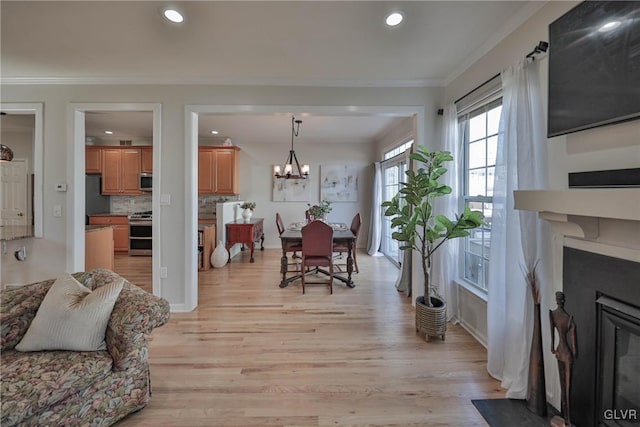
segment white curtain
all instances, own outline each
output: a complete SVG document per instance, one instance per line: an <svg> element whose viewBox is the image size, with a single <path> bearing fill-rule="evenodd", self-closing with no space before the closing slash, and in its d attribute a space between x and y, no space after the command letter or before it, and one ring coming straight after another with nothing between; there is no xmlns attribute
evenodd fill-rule
<svg viewBox="0 0 640 427"><path fill-rule="evenodd" d="M537 271L543 291L545 286L550 286L549 273L551 266L548 259L550 248L546 226L539 220L534 212L514 210L513 191L519 189L543 189L547 187L546 142L541 94L536 64L525 59L502 72L503 102L494 186L490 257L488 305L488 370L491 375L501 380L509 398L526 398L529 351L532 331L533 307L531 295L524 278L523 267L533 260L539 260ZM550 329L542 327L544 332Z"/></svg>
<svg viewBox="0 0 640 427"><path fill-rule="evenodd" d="M409 298L412 294L412 273L411 275L412 267L413 250L409 249L407 250L401 250L399 258L400 258L401 268L400 273L394 284L398 292L403 292Z"/></svg>
<svg viewBox="0 0 640 427"><path fill-rule="evenodd" d="M381 162L374 162L374 182L372 199L372 203L367 246L367 253L372 256L383 256L379 251L381 242L382 222L381 216L382 192L382 183Z"/></svg>
<svg viewBox="0 0 640 427"><path fill-rule="evenodd" d="M436 214L443 214L451 218L461 210L459 197L460 191L459 181L460 173L460 166L462 161L461 154L460 140L458 132L458 122L456 105L452 104L445 109L442 145L442 150L451 152L454 160L446 164L448 171L441 179L442 183L452 187L452 193L444 197L435 198L434 206ZM458 312L457 285L454 281L459 275L459 264L460 240L456 240L445 243L434 255L434 261L432 269L434 283L438 284L438 292L447 300L447 315L450 321Z"/></svg>

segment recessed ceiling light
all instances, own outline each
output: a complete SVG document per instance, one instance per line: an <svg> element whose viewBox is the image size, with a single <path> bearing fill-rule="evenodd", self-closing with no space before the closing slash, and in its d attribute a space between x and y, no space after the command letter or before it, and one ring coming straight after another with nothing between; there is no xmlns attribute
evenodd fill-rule
<svg viewBox="0 0 640 427"><path fill-rule="evenodd" d="M219 132L216 130L211 130L210 133L214 135L217 135Z"/></svg>
<svg viewBox="0 0 640 427"><path fill-rule="evenodd" d="M619 21L610 21L603 25L597 30L600 32L607 32L613 30L618 27L620 26L621 22Z"/></svg>
<svg viewBox="0 0 640 427"><path fill-rule="evenodd" d="M404 21L404 13L400 11L395 11L390 13L386 16L385 21L386 25L393 27L397 26Z"/></svg>
<svg viewBox="0 0 640 427"><path fill-rule="evenodd" d="M107 130L105 130L104 133L110 135L114 134L113 133L113 131Z"/></svg>
<svg viewBox="0 0 640 427"><path fill-rule="evenodd" d="M178 11L174 9L168 9L164 10L163 14L165 18L172 22L177 23L181 23L185 20L184 19L183 15Z"/></svg>

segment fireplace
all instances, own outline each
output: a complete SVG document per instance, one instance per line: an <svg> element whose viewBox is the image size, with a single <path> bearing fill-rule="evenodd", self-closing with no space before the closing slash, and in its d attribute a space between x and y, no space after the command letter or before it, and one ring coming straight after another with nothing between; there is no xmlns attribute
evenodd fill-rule
<svg viewBox="0 0 640 427"><path fill-rule="evenodd" d="M563 250L563 290L566 296L565 309L574 316L578 340L578 356L575 361L572 378L571 405L572 421L579 426L639 426L640 419L640 263L580 250L565 246Z"/></svg>
<svg viewBox="0 0 640 427"><path fill-rule="evenodd" d="M597 379L596 384L598 413L600 417L599 422L604 426L631 425L632 420L640 423L640 309L602 294L597 301L598 335L597 346L599 350L596 366Z"/></svg>

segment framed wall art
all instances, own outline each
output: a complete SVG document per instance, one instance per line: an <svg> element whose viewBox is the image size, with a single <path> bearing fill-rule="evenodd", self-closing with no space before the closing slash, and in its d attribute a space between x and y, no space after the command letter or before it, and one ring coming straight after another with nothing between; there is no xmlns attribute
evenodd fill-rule
<svg viewBox="0 0 640 427"><path fill-rule="evenodd" d="M302 179L289 179L272 177L273 183L272 201L277 202L308 202L311 197L311 187L310 178Z"/></svg>
<svg viewBox="0 0 640 427"><path fill-rule="evenodd" d="M320 200L326 200L332 202L354 202L358 201L358 174L359 170L356 166L348 165L321 165L320 182Z"/></svg>

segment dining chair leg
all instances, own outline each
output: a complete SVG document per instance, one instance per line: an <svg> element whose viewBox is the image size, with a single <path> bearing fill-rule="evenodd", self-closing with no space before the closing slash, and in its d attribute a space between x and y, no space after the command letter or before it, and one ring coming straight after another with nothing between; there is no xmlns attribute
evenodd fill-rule
<svg viewBox="0 0 640 427"><path fill-rule="evenodd" d="M356 273L359 273L359 270L357 262L357 257L356 252L357 254L357 250L355 247L353 250L353 261Z"/></svg>
<svg viewBox="0 0 640 427"><path fill-rule="evenodd" d="M329 268L330 272L329 285L330 290L330 294L332 294L332 287L333 281L334 267L333 263L331 263Z"/></svg>
<svg viewBox="0 0 640 427"><path fill-rule="evenodd" d="M302 289L302 293L305 294L305 270L304 272L306 265L305 267L304 263L303 261L301 268L301 279Z"/></svg>

